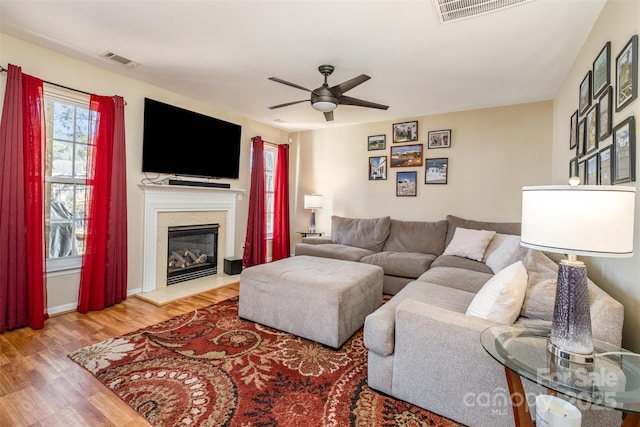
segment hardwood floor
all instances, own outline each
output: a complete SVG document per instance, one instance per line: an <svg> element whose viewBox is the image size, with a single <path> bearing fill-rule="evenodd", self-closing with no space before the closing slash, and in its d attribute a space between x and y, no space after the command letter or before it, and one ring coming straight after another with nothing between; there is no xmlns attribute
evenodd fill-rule
<svg viewBox="0 0 640 427"><path fill-rule="evenodd" d="M46 321L44 329L35 331L27 327L0 334L0 426L149 426L146 421L89 373L69 359L67 355L78 348L120 335L229 298L238 295L240 286L236 283L199 294L158 307L131 296L121 304L85 315L75 312L54 316Z"/></svg>

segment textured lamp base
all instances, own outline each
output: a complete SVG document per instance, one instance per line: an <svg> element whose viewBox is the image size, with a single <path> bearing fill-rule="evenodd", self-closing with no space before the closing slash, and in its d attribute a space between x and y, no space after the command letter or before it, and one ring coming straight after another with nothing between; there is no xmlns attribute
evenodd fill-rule
<svg viewBox="0 0 640 427"><path fill-rule="evenodd" d="M582 364L590 364L594 361L589 299L586 269L584 263L575 260L569 261L562 261L559 265L556 294L550 342L548 348L551 353L563 359Z"/></svg>
<svg viewBox="0 0 640 427"><path fill-rule="evenodd" d="M315 212L313 209L310 214L309 222L309 226L308 230L311 232L315 232L316 231L315 216Z"/></svg>

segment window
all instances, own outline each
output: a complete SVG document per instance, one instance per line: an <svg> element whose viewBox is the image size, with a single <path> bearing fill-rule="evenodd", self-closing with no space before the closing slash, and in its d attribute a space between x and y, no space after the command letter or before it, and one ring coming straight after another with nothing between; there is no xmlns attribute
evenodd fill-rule
<svg viewBox="0 0 640 427"><path fill-rule="evenodd" d="M274 218L274 202L275 180L275 175L277 156L277 147L265 143L264 150L264 162L265 184L265 199L266 231L268 239L272 238L273 234Z"/></svg>
<svg viewBox="0 0 640 427"><path fill-rule="evenodd" d="M45 89L46 152L45 161L45 230L47 265L47 271L53 271L81 267L84 250L84 238L86 230L86 183L89 134L91 129L88 97L74 97Z"/></svg>

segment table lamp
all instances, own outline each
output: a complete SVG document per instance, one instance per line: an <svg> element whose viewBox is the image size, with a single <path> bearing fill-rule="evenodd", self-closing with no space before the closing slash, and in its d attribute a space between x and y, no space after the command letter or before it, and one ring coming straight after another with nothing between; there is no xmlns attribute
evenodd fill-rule
<svg viewBox="0 0 640 427"><path fill-rule="evenodd" d="M522 187L522 219L521 246L551 252L567 254L567 259L561 261L558 269L557 284L551 334L548 349L553 355L572 362L590 364L594 362L589 296L585 263L577 260L577 255L600 257L629 257L633 255L633 241L635 188L626 186L590 186L570 185L566 186L548 186ZM580 180L572 178L574 184Z"/></svg>
<svg viewBox="0 0 640 427"><path fill-rule="evenodd" d="M309 226L308 230L311 232L316 232L315 217L315 209L322 208L323 195L312 194L310 195L304 195L304 209L311 209L309 221Z"/></svg>

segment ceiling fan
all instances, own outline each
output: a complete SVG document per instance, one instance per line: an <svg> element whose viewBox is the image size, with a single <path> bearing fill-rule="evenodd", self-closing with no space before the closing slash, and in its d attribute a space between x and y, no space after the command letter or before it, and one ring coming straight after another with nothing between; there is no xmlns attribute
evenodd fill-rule
<svg viewBox="0 0 640 427"><path fill-rule="evenodd" d="M328 87L327 77L333 73L334 69L333 65L322 65L318 67L319 72L324 76L324 82L321 87L311 90L296 84L274 77L269 77L270 80L309 92L311 92L310 100L302 100L285 103L268 107L270 109L274 109L309 101L310 101L313 108L324 113L326 121L333 121L333 110L339 105L348 105L388 110L388 106L367 101L343 95L347 91L370 79L365 73L332 87Z"/></svg>

